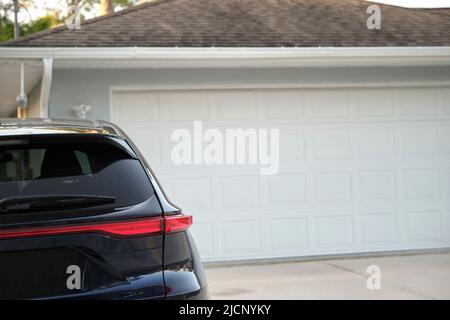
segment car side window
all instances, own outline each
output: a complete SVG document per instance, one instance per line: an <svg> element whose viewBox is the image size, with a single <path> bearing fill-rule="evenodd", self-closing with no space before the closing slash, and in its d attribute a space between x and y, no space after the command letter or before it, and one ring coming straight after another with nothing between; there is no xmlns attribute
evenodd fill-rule
<svg viewBox="0 0 450 320"><path fill-rule="evenodd" d="M16 181L31 180L40 176L41 164L45 153L45 149L29 149L27 150L9 150L6 152L2 152L0 159L0 181Z"/></svg>
<svg viewBox="0 0 450 320"><path fill-rule="evenodd" d="M74 151L74 152L77 159L81 167L83 175L84 174L92 174L92 168L88 155L84 152L77 150Z"/></svg>

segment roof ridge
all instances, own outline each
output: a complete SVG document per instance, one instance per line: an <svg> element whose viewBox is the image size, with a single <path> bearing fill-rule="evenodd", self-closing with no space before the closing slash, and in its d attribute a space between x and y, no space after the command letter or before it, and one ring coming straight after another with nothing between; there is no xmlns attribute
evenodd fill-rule
<svg viewBox="0 0 450 320"><path fill-rule="evenodd" d="M129 7L119 11L89 19L83 22L82 25L85 25L108 19L114 17L130 13L143 8L159 5L159 4L176 0L151 0L153 1L146 2ZM17 39L13 39L0 43L0 46L20 43L21 41L25 41L39 38L64 31L69 30L64 23L62 23L52 28L34 33Z"/></svg>

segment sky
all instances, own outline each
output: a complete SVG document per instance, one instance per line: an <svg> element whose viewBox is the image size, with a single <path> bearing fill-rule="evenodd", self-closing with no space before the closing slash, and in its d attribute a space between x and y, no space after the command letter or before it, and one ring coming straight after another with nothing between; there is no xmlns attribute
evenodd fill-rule
<svg viewBox="0 0 450 320"><path fill-rule="evenodd" d="M28 6L27 10L21 9L19 12L19 18L20 22L26 23L39 17L45 16L49 12L55 12L61 13L62 16L67 16L68 8L68 0L34 0L32 1L28 1L26 2ZM95 17L95 12L83 12L86 18L91 18ZM12 2L12 0L5 0L2 2ZM98 10L99 5L96 5L96 6Z"/></svg>

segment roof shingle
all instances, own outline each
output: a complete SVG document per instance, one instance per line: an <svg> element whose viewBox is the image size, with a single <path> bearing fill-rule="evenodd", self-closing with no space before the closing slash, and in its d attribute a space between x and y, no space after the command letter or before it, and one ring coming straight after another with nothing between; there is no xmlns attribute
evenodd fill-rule
<svg viewBox="0 0 450 320"><path fill-rule="evenodd" d="M366 26L367 14L366 9L372 3L361 0L156 0L108 15L85 21L79 30L70 30L65 26L61 26L25 37L0 44L4 46L29 47L213 47L344 47L415 46L450 46L450 9L410 9L392 6L380 5L382 17L381 30L368 30Z"/></svg>

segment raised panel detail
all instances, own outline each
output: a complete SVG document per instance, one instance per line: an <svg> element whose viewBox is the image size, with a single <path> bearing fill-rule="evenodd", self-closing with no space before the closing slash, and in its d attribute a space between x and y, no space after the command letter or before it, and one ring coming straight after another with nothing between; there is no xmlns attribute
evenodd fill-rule
<svg viewBox="0 0 450 320"><path fill-rule="evenodd" d="M232 91L216 92L214 95L216 100L217 112L217 118L220 120L241 120L256 119L256 99L254 91L247 91L243 90L241 91Z"/></svg>
<svg viewBox="0 0 450 320"><path fill-rule="evenodd" d="M290 206L294 207L297 206L304 206L306 197L305 178L304 174L280 174L278 175L262 177L267 187L265 199L266 198L269 207Z"/></svg>
<svg viewBox="0 0 450 320"><path fill-rule="evenodd" d="M314 118L340 118L347 117L349 114L348 95L346 90L313 90L308 92L306 96L306 104L312 108L312 114Z"/></svg>
<svg viewBox="0 0 450 320"><path fill-rule="evenodd" d="M286 119L299 118L303 116L302 96L301 91L295 90L281 90L277 91L269 91L264 93L263 97L265 118L270 119Z"/></svg>
<svg viewBox="0 0 450 320"><path fill-rule="evenodd" d="M230 222L221 222L222 249L223 253L229 255L251 255L260 251L261 249L261 236L260 223L257 221L234 221Z"/></svg>
<svg viewBox="0 0 450 320"><path fill-rule="evenodd" d="M351 91L351 97L358 117L385 117L392 116L393 112L393 104L391 91L383 88L384 89L356 89Z"/></svg>
<svg viewBox="0 0 450 320"><path fill-rule="evenodd" d="M209 257L214 256L214 235L212 223L199 222L195 222L192 227L191 231L201 256L205 257ZM194 218L195 220L195 215Z"/></svg>
<svg viewBox="0 0 450 320"><path fill-rule="evenodd" d="M407 240L411 242L418 242L423 243L434 242L438 242L442 241L442 223L441 214L438 212L417 212L406 214L405 218L406 222L406 230Z"/></svg>
<svg viewBox="0 0 450 320"><path fill-rule="evenodd" d="M394 130L390 128L371 128L363 129L359 130L359 146L360 158L364 159L377 158L389 158L394 157L395 153L395 145Z"/></svg>
<svg viewBox="0 0 450 320"><path fill-rule="evenodd" d="M349 135L348 130L344 129L319 129L314 131L314 154L316 159L350 159L350 139Z"/></svg>
<svg viewBox="0 0 450 320"><path fill-rule="evenodd" d="M439 149L441 154L446 155L450 155L450 125L446 126L443 126L439 128Z"/></svg>
<svg viewBox="0 0 450 320"><path fill-rule="evenodd" d="M187 91L182 91L180 92L169 92L161 95L161 100L164 104L167 109L168 120L190 121L199 120L206 120L208 117L208 95L204 92L199 92L195 91L191 92Z"/></svg>
<svg viewBox="0 0 450 320"><path fill-rule="evenodd" d="M279 145L279 149L280 157L279 155L280 166L298 169L301 165L305 158L305 154L304 150L305 142L303 130L290 128L280 129Z"/></svg>
<svg viewBox="0 0 450 320"><path fill-rule="evenodd" d="M414 88L410 89L400 89L396 90L396 94L398 101L398 113L403 116L433 115L437 113L437 109L438 89L430 88Z"/></svg>
<svg viewBox="0 0 450 320"><path fill-rule="evenodd" d="M258 205L258 178L251 176L232 176L228 177L219 177L219 185L220 207L223 208L238 208L238 209L251 207L256 208Z"/></svg>
<svg viewBox="0 0 450 320"><path fill-rule="evenodd" d="M442 93L441 98L441 113L446 114L450 114L450 88L443 88L441 92Z"/></svg>
<svg viewBox="0 0 450 320"><path fill-rule="evenodd" d="M445 180L445 187L444 185L445 191L445 196L444 196L446 200L450 200L450 169L447 169L445 174L443 175Z"/></svg>
<svg viewBox="0 0 450 320"><path fill-rule="evenodd" d="M410 127L401 129L402 139L402 154L405 156L432 156L437 154L438 146L438 139L437 128L429 126L423 127L415 126L417 127Z"/></svg>
<svg viewBox="0 0 450 320"><path fill-rule="evenodd" d="M366 201L391 201L395 199L395 192L396 188L395 181L395 173L391 171L368 171L366 172L361 172L360 177L361 191L361 200Z"/></svg>
<svg viewBox="0 0 450 320"><path fill-rule="evenodd" d="M439 173L438 169L412 169L404 171L404 179L405 199L412 200L437 200L439 197Z"/></svg>
<svg viewBox="0 0 450 320"><path fill-rule="evenodd" d="M351 173L342 172L335 172L331 173L327 172L328 173L317 173L314 178L314 182L315 184L314 188L315 192L315 202L319 204L342 203L351 201Z"/></svg>
<svg viewBox="0 0 450 320"><path fill-rule="evenodd" d="M348 216L329 216L325 217L316 218L316 240L318 247L325 248L337 248L348 247L352 246L353 242L353 224L352 217Z"/></svg>
<svg viewBox="0 0 450 320"><path fill-rule="evenodd" d="M139 149L148 163L153 167L159 167L161 164L161 141L160 133L156 130L151 129L147 128L137 128L133 126L128 125L128 127L121 128L126 131L127 135L129 136Z"/></svg>
<svg viewBox="0 0 450 320"><path fill-rule="evenodd" d="M170 180L170 184L175 203L188 211L191 210L207 209L211 207L211 182L209 178L175 178Z"/></svg>
<svg viewBox="0 0 450 320"><path fill-rule="evenodd" d="M398 241L398 225L396 215L391 213L375 213L361 216L361 233L362 241L363 245L371 246L378 245L395 245Z"/></svg>
<svg viewBox="0 0 450 320"><path fill-rule="evenodd" d="M280 217L279 219L273 219L269 221L270 235L270 245L272 249L279 250L305 249L308 245L308 227L306 218L284 218Z"/></svg>
<svg viewBox="0 0 450 320"><path fill-rule="evenodd" d="M114 119L119 121L128 122L154 122L159 120L159 94L155 92L139 91L129 91L125 92L116 92L114 96L113 103L115 107L114 110Z"/></svg>
<svg viewBox="0 0 450 320"><path fill-rule="evenodd" d="M444 213L442 219L443 217L443 227L444 239L448 245L449 243L450 245L450 207L449 210Z"/></svg>

